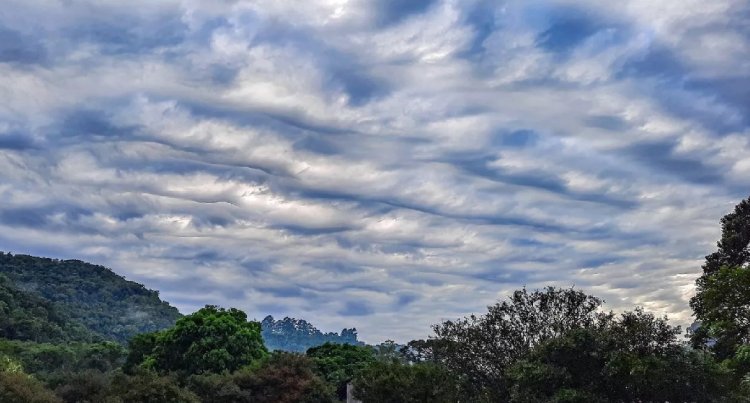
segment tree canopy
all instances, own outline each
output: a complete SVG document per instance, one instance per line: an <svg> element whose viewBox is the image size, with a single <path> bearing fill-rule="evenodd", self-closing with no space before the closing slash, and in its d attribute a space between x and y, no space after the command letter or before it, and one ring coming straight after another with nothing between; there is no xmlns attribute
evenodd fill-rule
<svg viewBox="0 0 750 403"><path fill-rule="evenodd" d="M722 233L721 238L717 243L718 250L707 256L703 268L704 273L708 275L712 274L718 271L723 267L742 267L750 263L750 197L736 205L733 211L724 216L721 220L721 227Z"/></svg>
<svg viewBox="0 0 750 403"><path fill-rule="evenodd" d="M431 344L432 354L450 369L468 377L468 382L481 390L506 390L506 371L509 366L537 345L547 340L561 336L571 330L596 326L604 319L605 315L598 312L601 300L574 289L561 289L549 287L543 290L528 291L524 288L513 293L509 299L488 307L488 312L482 316L472 316L456 321L447 321L434 327L436 342Z"/></svg>
<svg viewBox="0 0 750 403"><path fill-rule="evenodd" d="M638 309L612 318L599 327L572 330L562 336L549 339L533 348L530 353L513 364L508 371L510 396L511 402L545 402L574 401L584 402L637 401L695 401L710 402L723 400L721 380L725 372L702 352L685 349L677 339L681 329L669 325L665 319L660 319Z"/></svg>
<svg viewBox="0 0 750 403"><path fill-rule="evenodd" d="M346 344L339 344L327 343L321 346L310 348L307 352L307 356L313 360L317 370L327 382L335 386L338 397L344 399L346 395L346 386L354 377L358 375L370 365L375 362L375 355L374 350L370 347L358 346Z"/></svg>
<svg viewBox="0 0 750 403"><path fill-rule="evenodd" d="M43 342L88 341L98 338L82 325L71 320L70 316L62 309L34 293L23 291L14 284L6 277L0 274L0 337L7 339Z"/></svg>
<svg viewBox="0 0 750 403"><path fill-rule="evenodd" d="M232 372L265 356L267 351L262 341L260 323L248 320L245 313L236 309L226 309L208 305L194 313L180 318L173 327L160 332L136 336L130 344L130 353L127 359L126 368L131 370L137 367L156 370L158 372L177 372L185 374L220 373L226 371Z"/></svg>
<svg viewBox="0 0 750 403"><path fill-rule="evenodd" d="M362 344L357 339L357 330L354 328L345 328L339 333L332 332L324 333L308 322L303 320L286 317L280 320L274 320L273 316L268 315L261 321L262 333L265 344L269 350L278 350L305 353L309 348L322 345L326 343L353 344L352 345Z"/></svg>
<svg viewBox="0 0 750 403"><path fill-rule="evenodd" d="M747 265L750 261L750 198L740 202L733 211L721 218L722 235L717 244L718 250L706 257L702 275L696 281L696 295L691 299L690 304L700 325L692 335L693 346L698 347L710 345L712 350L720 358L724 359L732 357L740 346L750 344L750 269Z"/></svg>

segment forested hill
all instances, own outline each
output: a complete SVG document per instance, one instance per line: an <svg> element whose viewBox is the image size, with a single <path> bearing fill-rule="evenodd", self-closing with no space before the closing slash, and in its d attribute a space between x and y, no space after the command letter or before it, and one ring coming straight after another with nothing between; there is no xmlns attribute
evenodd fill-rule
<svg viewBox="0 0 750 403"><path fill-rule="evenodd" d="M13 255L0 252L0 276L6 277L0 280L0 330L24 330L19 334L3 334L1 337L30 340L68 340L97 339L112 340L124 343L136 334L156 331L172 326L181 315L178 310L160 299L158 292L146 289L143 285L125 279L105 267L76 260L62 260L22 255Z"/></svg>
<svg viewBox="0 0 750 403"><path fill-rule="evenodd" d="M262 331L262 336L268 349L296 352L306 352L309 348L319 346L327 343L359 345L364 345L357 340L357 332L355 328L347 329L342 329L341 333L329 332L325 334L307 321L286 317L281 320L276 320L269 315L261 321Z"/></svg>
<svg viewBox="0 0 750 403"><path fill-rule="evenodd" d="M91 341L97 338L94 334L90 332L82 325L71 320L67 314L48 301L31 292L24 291L15 286L9 279L0 274L0 338L15 340L43 342Z"/></svg>
<svg viewBox="0 0 750 403"><path fill-rule="evenodd" d="M113 340L124 343L137 334L151 332L171 327L181 315L176 309L160 299L157 291L148 290L142 285L125 279L105 267L76 260L62 260L24 255L14 255L0 252L0 338L45 342ZM357 340L356 329L343 329L340 334L333 332L324 333L305 320L286 317L278 321L268 315L262 322L263 336L266 346L271 350L304 352L309 348L321 345L327 342L343 344L363 344Z"/></svg>

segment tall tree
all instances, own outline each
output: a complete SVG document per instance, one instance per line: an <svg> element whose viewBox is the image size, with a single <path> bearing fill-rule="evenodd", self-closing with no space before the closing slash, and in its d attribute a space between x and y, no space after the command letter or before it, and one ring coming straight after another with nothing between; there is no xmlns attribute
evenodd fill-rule
<svg viewBox="0 0 750 403"><path fill-rule="evenodd" d="M598 326L611 315L597 312L602 301L577 290L548 287L543 290L529 291L525 289L516 291L508 300L489 307L488 313L482 317L471 316L462 320L445 322L434 327L436 342L431 344L431 355L451 370L467 378L468 384L476 386L476 392L489 391L504 393L507 389L507 368L536 346L550 339L559 337L572 330ZM502 395L491 399L505 399Z"/></svg>
<svg viewBox="0 0 750 403"><path fill-rule="evenodd" d="M249 367L244 368L232 374L219 374L195 375L188 378L188 383L191 390L202 398L203 402L221 403L331 403L335 401L331 387L315 373L315 365L308 357L298 354L277 351Z"/></svg>
<svg viewBox="0 0 750 403"><path fill-rule="evenodd" d="M356 376L371 364L375 362L375 351L370 347L358 346L347 344L340 344L326 343L320 346L311 348L307 351L307 356L311 358L315 364L317 370L327 382L335 388L337 396L342 400L346 398L346 385Z"/></svg>
<svg viewBox="0 0 750 403"><path fill-rule="evenodd" d="M723 381L728 373L704 353L684 348L676 338L681 329L669 326L667 321L638 309L608 321L606 325L597 329L579 329L540 344L525 357L511 366L509 371L511 402L637 402L691 401L712 402L727 401Z"/></svg>
<svg viewBox="0 0 750 403"><path fill-rule="evenodd" d="M750 270L747 265L750 261L750 198L740 202L733 211L721 218L722 236L718 243L718 250L706 257L702 275L696 281L697 291L690 304L701 326L690 336L695 347L711 345L714 352L721 358L728 358L734 355L736 350L740 345L750 343Z"/></svg>
<svg viewBox="0 0 750 403"><path fill-rule="evenodd" d="M721 220L722 235L717 244L719 250L707 256L703 267L704 273L709 275L714 273L723 267L742 267L750 263L750 197L736 205L734 211L724 216Z"/></svg>
<svg viewBox="0 0 750 403"><path fill-rule="evenodd" d="M273 316L269 315L261 322L263 339L268 349L304 353L307 349L329 343L334 343L358 345L363 345L357 339L357 330L354 328L346 328L342 329L341 333L330 332L324 333L307 321L286 317L280 320L274 320Z"/></svg>
<svg viewBox="0 0 750 403"><path fill-rule="evenodd" d="M735 267L724 267L709 275L705 274L696 281L697 289L696 296L692 298L690 304L694 311L696 317L701 323L700 329L692 334L692 340L696 348L709 343L719 358L727 358L734 355L736 349L741 345L750 343L750 269Z"/></svg>
<svg viewBox="0 0 750 403"><path fill-rule="evenodd" d="M126 365L127 369L139 366L149 368L162 372L178 372L184 374L219 373L225 371L232 372L267 355L267 351L263 343L260 324L254 321L248 322L246 313L233 308L228 310L208 305L193 314L180 318L173 327L151 335L141 335L134 338Z"/></svg>

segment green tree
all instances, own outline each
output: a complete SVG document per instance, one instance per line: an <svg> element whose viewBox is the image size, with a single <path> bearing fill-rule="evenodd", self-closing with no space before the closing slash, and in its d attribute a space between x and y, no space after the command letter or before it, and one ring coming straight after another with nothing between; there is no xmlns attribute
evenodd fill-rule
<svg viewBox="0 0 750 403"><path fill-rule="evenodd" d="M129 376L124 374L119 374L113 378L108 401L112 401L126 403L200 403L201 401L195 394L184 388L180 387L176 379L168 376L158 376L152 373L146 372L142 372L133 376Z"/></svg>
<svg viewBox="0 0 750 403"><path fill-rule="evenodd" d="M44 385L29 375L17 371L11 372L0 371L0 402L7 403L62 403L62 401L49 390L44 387Z"/></svg>
<svg viewBox="0 0 750 403"><path fill-rule="evenodd" d="M684 348L676 339L680 331L678 327L671 327L666 320L638 310L627 312L600 327L573 330L562 336L545 341L534 348L529 355L513 364L509 370L511 402L524 402L695 401L707 402L723 401L726 389L723 381L728 374L710 356L702 352Z"/></svg>
<svg viewBox="0 0 750 403"><path fill-rule="evenodd" d="M88 370L79 372L66 372L60 375L54 380L55 388L55 394L61 398L66 403L93 402L103 402L107 401L107 397L111 395L111 383L110 374L96 370Z"/></svg>
<svg viewBox="0 0 750 403"><path fill-rule="evenodd" d="M4 275L0 275L0 337L7 339L35 341L42 342L89 341L95 339L94 335L86 330L82 325L76 323L61 309L33 292L23 291Z"/></svg>
<svg viewBox="0 0 750 403"><path fill-rule="evenodd" d="M734 210L721 219L722 236L717 244L718 250L706 257L702 275L696 281L696 295L691 299L690 304L700 325L692 334L691 339L695 348L710 345L719 358L726 359L731 358L739 347L750 342L750 269L747 265L750 261L750 198L740 202Z"/></svg>
<svg viewBox="0 0 750 403"><path fill-rule="evenodd" d="M21 364L25 371L41 379L46 378L56 372L71 372L87 370L110 371L121 366L125 357L125 347L113 342L99 343L77 343L57 344L26 342L14 340L0 340L0 355L4 355Z"/></svg>
<svg viewBox="0 0 750 403"><path fill-rule="evenodd" d="M155 332L153 333L145 333L136 335L129 341L128 348L128 355L122 369L129 374L133 374L138 371L140 367L150 368L155 365L153 355L156 347L157 339L160 334Z"/></svg>
<svg viewBox="0 0 750 403"><path fill-rule="evenodd" d="M253 365L242 369L232 374L216 374L194 375L188 379L189 387L207 403L330 403L334 401L332 388L316 374L313 362L307 357L295 353L275 352Z"/></svg>
<svg viewBox="0 0 750 403"><path fill-rule="evenodd" d="M357 340L357 332L356 328L342 329L341 334L333 332L324 333L308 322L307 321L286 317L280 320L274 320L273 316L268 315L261 323L263 339L266 345L269 350L277 350L304 353L307 349L321 345L328 342L333 343L359 345L364 345Z"/></svg>
<svg viewBox="0 0 750 403"><path fill-rule="evenodd" d="M717 244L718 250L707 256L703 269L705 274L710 275L718 271L723 267L745 267L750 260L750 197L736 205L734 211L724 216L721 220L722 235Z"/></svg>
<svg viewBox="0 0 750 403"><path fill-rule="evenodd" d="M388 361L382 360L371 364L354 379L354 396L365 403L419 403L423 402L450 403L461 401L461 389L456 376L441 366L432 363L406 364L396 361Z"/></svg>
<svg viewBox="0 0 750 403"><path fill-rule="evenodd" d="M155 370L160 373L175 372L183 375L209 373L232 372L265 356L267 352L262 340L259 322L247 321L246 313L233 308L228 310L208 305L193 314L180 318L173 327L151 335L144 335L134 338L131 344L131 352L125 365L129 369L140 367Z"/></svg>
<svg viewBox="0 0 750 403"><path fill-rule="evenodd" d="M700 277L697 281L697 294L690 302L696 317L701 323L701 329L693 335L693 342L697 347L710 341L714 344L713 349L720 358L727 358L734 355L736 349L741 345L750 343L750 270L746 268L732 267L724 267L714 273Z"/></svg>
<svg viewBox="0 0 750 403"><path fill-rule="evenodd" d="M530 352L532 348L550 339L559 337L572 330L598 326L610 316L598 312L602 300L573 289L548 288L530 292L525 289L516 291L508 300L489 307L487 314L479 317L473 315L459 321L447 321L434 327L436 335L430 346L432 357L455 373L466 377L469 384L474 386L477 396L487 393L502 394L507 392L506 370L509 366ZM493 399L504 399L504 396L494 396Z"/></svg>
<svg viewBox="0 0 750 403"><path fill-rule="evenodd" d="M320 346L311 348L307 351L307 356L311 358L323 379L335 388L337 397L342 400L346 398L346 385L357 375L375 361L375 353L372 348L347 344L340 344L326 343Z"/></svg>

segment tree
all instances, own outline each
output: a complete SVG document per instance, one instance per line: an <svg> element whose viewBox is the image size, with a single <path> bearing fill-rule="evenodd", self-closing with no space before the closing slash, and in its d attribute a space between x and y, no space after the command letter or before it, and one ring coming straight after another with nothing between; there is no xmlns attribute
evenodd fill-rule
<svg viewBox="0 0 750 403"><path fill-rule="evenodd" d="M695 348L710 345L719 358L731 358L740 345L750 343L750 269L747 265L750 261L750 198L740 202L733 211L721 218L722 236L717 244L718 250L706 257L702 275L696 281L696 295L691 299L690 304L701 326L690 336Z"/></svg>
<svg viewBox="0 0 750 403"><path fill-rule="evenodd" d="M750 269L734 267L725 267L710 275L704 275L697 280L697 294L691 301L691 305L697 318L701 323L701 331L693 334L693 341L696 346L704 345L710 338L714 344L713 349L721 359L732 356L738 346L750 343Z"/></svg>
<svg viewBox="0 0 750 403"><path fill-rule="evenodd" d="M719 250L707 256L703 269L705 274L710 275L718 271L723 267L744 267L750 260L750 250L748 247L750 244L750 197L736 205L734 211L726 215L721 219L722 235L717 244Z"/></svg>
<svg viewBox="0 0 750 403"><path fill-rule="evenodd" d="M49 390L44 387L41 383L32 377L20 371L0 371L0 402L7 403L61 403L63 402Z"/></svg>
<svg viewBox="0 0 750 403"><path fill-rule="evenodd" d="M0 274L0 337L7 339L43 342L88 341L95 338L93 334L89 332L82 326L76 323L58 307L34 293L25 291L21 289L5 276Z"/></svg>
<svg viewBox="0 0 750 403"><path fill-rule="evenodd" d="M432 363L404 364L397 361L387 361L381 360L371 364L354 379L354 396L365 403L419 403L423 402L450 403L461 401L461 389L456 376L443 367Z"/></svg>
<svg viewBox="0 0 750 403"><path fill-rule="evenodd" d="M131 344L131 352L125 365L128 370L139 367L155 370L160 373L177 372L183 375L209 373L232 372L267 355L267 351L262 341L260 323L247 321L246 313L233 308L228 310L208 305L193 314L180 318L173 327L151 335L144 335L134 338Z"/></svg>
<svg viewBox="0 0 750 403"><path fill-rule="evenodd" d="M200 403L200 399L190 391L179 386L177 380L172 377L162 376L158 376L152 373L142 372L134 376L130 376L123 374L118 374L112 381L112 386L109 395L113 401L125 403Z"/></svg>
<svg viewBox="0 0 750 403"><path fill-rule="evenodd" d="M101 371L113 370L121 365L125 357L125 347L113 342L99 343L80 343L56 344L25 342L14 340L0 340L0 355L5 355L20 363L26 372L40 378L46 378L50 373L59 372L81 371L91 369Z"/></svg>
<svg viewBox="0 0 750 403"><path fill-rule="evenodd" d="M307 356L311 358L316 367L317 371L322 375L323 379L335 388L337 396L342 400L346 398L346 385L357 375L375 361L375 353L372 348L345 344L340 344L326 343L321 346L310 348L307 352Z"/></svg>
<svg viewBox="0 0 750 403"><path fill-rule="evenodd" d="M681 329L669 326L665 318L661 319L637 309L623 314L620 318L611 320L603 327L573 330L562 336L548 340L535 347L528 356L513 364L508 372L510 378L511 402L563 402L700 401L704 402L723 401L726 389L723 381L728 372L720 368L710 356L702 352L684 348L676 339Z"/></svg>
<svg viewBox="0 0 750 403"><path fill-rule="evenodd" d="M232 374L218 374L196 375L188 379L190 389L200 396L204 402L217 403L330 403L334 402L332 390L315 372L313 362L305 356L293 353L275 352L252 366L244 368Z"/></svg>
<svg viewBox="0 0 750 403"><path fill-rule="evenodd" d="M266 345L270 350L279 350L304 353L307 349L318 346L328 342L333 343L359 345L364 344L357 340L357 331L355 328L347 329L342 329L340 334L333 332L324 333L308 322L307 321L286 317L280 320L274 320L273 316L268 315L261 323L263 339Z"/></svg>
<svg viewBox="0 0 750 403"><path fill-rule="evenodd" d="M56 381L57 385L55 389L56 395L63 399L66 403L91 402L104 402L111 391L111 380L109 374L104 373L96 370L86 370L88 371L63 373Z"/></svg>
<svg viewBox="0 0 750 403"><path fill-rule="evenodd" d="M531 292L524 289L516 291L508 300L489 307L486 315L479 317L473 315L462 320L445 322L434 327L436 341L430 345L432 357L456 373L466 377L469 384L476 387L475 393L504 393L507 389L506 369L540 343L563 335L571 330L599 326L608 316L597 311L602 301L575 289L548 288Z"/></svg>

